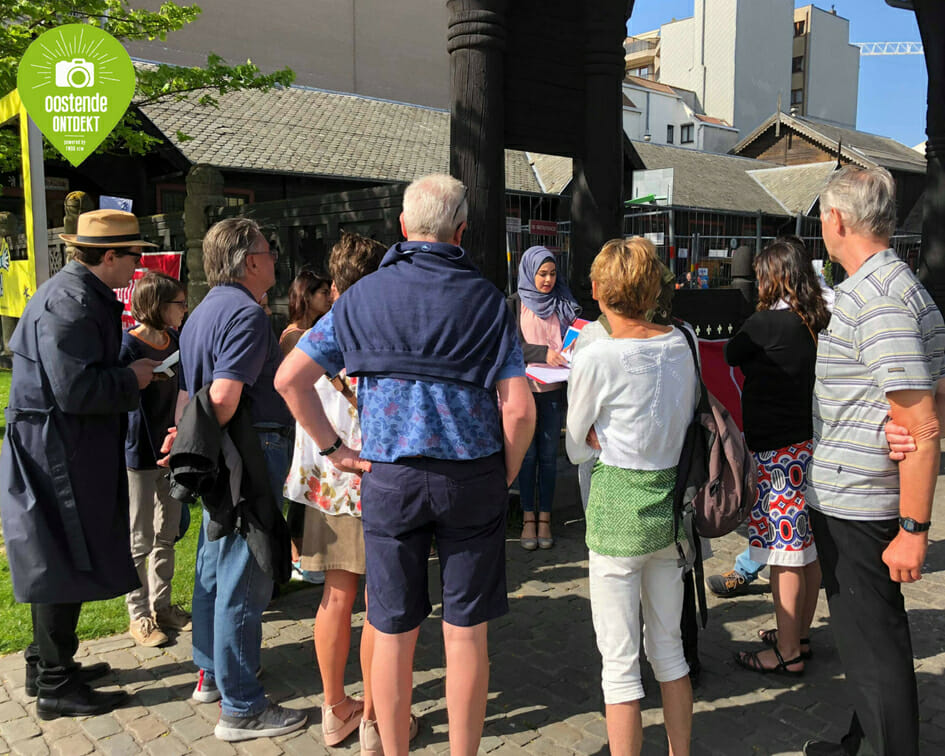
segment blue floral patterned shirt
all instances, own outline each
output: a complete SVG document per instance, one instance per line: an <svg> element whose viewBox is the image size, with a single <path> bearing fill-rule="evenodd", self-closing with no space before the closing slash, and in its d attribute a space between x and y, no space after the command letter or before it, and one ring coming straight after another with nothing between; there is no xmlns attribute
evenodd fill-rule
<svg viewBox="0 0 945 756"><path fill-rule="evenodd" d="M402 457L420 456L454 460L469 460L490 456L504 447L495 391L455 384L368 376L360 376L358 383L358 399L362 438L362 458L379 462L392 462ZM335 338L333 312L328 312L296 345L332 376L344 369L344 357ZM515 345L498 376L499 380L526 375L521 346Z"/></svg>

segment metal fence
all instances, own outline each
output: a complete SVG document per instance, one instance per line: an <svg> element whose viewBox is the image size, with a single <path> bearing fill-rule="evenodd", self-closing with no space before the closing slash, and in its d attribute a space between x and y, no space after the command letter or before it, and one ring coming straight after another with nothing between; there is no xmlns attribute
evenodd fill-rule
<svg viewBox="0 0 945 756"><path fill-rule="evenodd" d="M827 256L821 235L819 218L810 216L783 216L760 213L710 210L677 206L655 207L642 205L628 207L624 219L624 236L642 236L653 242L660 257L681 280L689 271L693 278L704 280L708 289L731 285L731 256L736 247L747 246L755 253L779 236L794 234L803 239L814 260L826 260ZM920 261L921 237L918 233L892 236L891 247L916 272ZM843 273L839 266L832 266L835 280L842 280Z"/></svg>

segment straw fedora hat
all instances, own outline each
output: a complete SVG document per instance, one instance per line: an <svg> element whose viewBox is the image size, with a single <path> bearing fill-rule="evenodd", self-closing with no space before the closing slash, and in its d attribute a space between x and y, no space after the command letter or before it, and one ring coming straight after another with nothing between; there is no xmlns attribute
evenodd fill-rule
<svg viewBox="0 0 945 756"><path fill-rule="evenodd" d="M59 234L60 238L69 243L86 247L105 248L114 248L140 246L156 248L158 245L143 240L140 234L138 220L133 213L112 209L102 209L79 214L76 234Z"/></svg>

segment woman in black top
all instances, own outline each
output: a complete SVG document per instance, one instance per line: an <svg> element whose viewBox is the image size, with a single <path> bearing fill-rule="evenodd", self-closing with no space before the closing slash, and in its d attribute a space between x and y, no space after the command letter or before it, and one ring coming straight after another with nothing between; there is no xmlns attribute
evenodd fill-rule
<svg viewBox="0 0 945 756"><path fill-rule="evenodd" d="M757 498L748 520L750 559L768 565L778 628L760 632L759 637L771 650L737 653L736 662L752 671L802 675L805 659L810 658L809 629L816 606L821 577L804 499L808 466L812 451L812 402L816 356L816 334L827 325L830 317L806 249L794 239L779 239L764 249L754 262L759 292L758 309L725 347L727 363L740 367L745 376L742 400L745 437L758 466Z"/></svg>

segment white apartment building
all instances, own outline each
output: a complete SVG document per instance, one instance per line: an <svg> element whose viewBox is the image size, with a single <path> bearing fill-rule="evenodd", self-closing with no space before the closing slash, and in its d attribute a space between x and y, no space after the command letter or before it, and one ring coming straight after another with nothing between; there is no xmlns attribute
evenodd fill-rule
<svg viewBox="0 0 945 756"><path fill-rule="evenodd" d="M694 16L661 25L659 32L648 32L628 39L625 45L628 72L654 79L664 84L694 92L699 110L721 119L746 135L779 108L787 112L793 103L799 112L852 129L855 125L859 59L859 49L849 44L849 20L811 6L795 10L793 0L694 0Z"/></svg>
<svg viewBox="0 0 945 756"><path fill-rule="evenodd" d="M695 93L635 76L626 76L623 85L623 129L631 140L679 146L709 152L726 153L738 140L738 131L722 120L701 113Z"/></svg>

